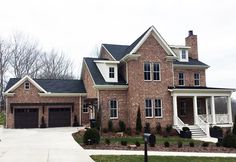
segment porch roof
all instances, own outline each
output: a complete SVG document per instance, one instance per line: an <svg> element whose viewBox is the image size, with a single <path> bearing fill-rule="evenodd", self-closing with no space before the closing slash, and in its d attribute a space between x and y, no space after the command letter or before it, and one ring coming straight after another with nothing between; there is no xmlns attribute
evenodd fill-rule
<svg viewBox="0 0 236 162"><path fill-rule="evenodd" d="M220 88L212 87L200 86L196 87L192 86L176 86L174 87L168 87L168 89L171 93L172 97L173 95L182 96L231 96L232 93L236 91L235 89L229 88Z"/></svg>

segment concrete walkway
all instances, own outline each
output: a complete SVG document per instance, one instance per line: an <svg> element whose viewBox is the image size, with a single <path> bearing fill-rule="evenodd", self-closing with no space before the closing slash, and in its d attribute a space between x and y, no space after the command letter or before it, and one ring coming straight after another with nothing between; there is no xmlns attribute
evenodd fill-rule
<svg viewBox="0 0 236 162"><path fill-rule="evenodd" d="M78 128L67 127L69 128L57 128L35 129L6 129L0 128L0 140L1 138L0 147L0 162L94 162L89 156L89 155L81 146L76 143L71 135L72 133L77 131Z"/></svg>
<svg viewBox="0 0 236 162"><path fill-rule="evenodd" d="M148 155L155 156L183 156L206 157L231 157L236 158L236 154L234 153L205 153L187 152L171 152L153 151L148 151ZM89 155L144 155L144 151L136 151L118 150L93 150L87 149L89 150L86 150Z"/></svg>

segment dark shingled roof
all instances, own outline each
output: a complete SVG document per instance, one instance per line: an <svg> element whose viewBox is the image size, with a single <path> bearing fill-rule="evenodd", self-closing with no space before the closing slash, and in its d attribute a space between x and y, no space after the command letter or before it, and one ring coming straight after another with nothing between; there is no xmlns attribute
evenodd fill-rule
<svg viewBox="0 0 236 162"><path fill-rule="evenodd" d="M120 60L127 54L129 54L141 40L149 30L152 27L149 27L143 34L130 45L123 45L107 44L103 44L105 48L109 51L114 58L119 61Z"/></svg>
<svg viewBox="0 0 236 162"><path fill-rule="evenodd" d="M187 62L181 62L177 60L176 60L172 63L175 65L180 65L189 66L187 65L192 66L201 66L210 67L208 65L196 59L189 58L189 61Z"/></svg>
<svg viewBox="0 0 236 162"><path fill-rule="evenodd" d="M86 93L86 92L83 81L81 80L75 80L51 79L32 79L38 84L39 84L42 88L48 92L57 93ZM19 81L22 78L11 78L8 83L5 90L6 91Z"/></svg>
<svg viewBox="0 0 236 162"><path fill-rule="evenodd" d="M85 62L87 65L89 70L96 85L126 85L126 81L119 75L118 76L118 82L106 82L95 63L94 64L94 60L105 60L107 59L91 58L84 58Z"/></svg>

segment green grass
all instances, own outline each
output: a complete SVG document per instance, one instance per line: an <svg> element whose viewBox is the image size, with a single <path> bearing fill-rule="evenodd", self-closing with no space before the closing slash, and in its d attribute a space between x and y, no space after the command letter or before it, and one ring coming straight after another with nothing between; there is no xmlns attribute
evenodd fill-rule
<svg viewBox="0 0 236 162"><path fill-rule="evenodd" d="M2 111L0 114L0 125L4 125L5 123L6 117L5 119L5 115Z"/></svg>
<svg viewBox="0 0 236 162"><path fill-rule="evenodd" d="M149 156L148 159L149 162L236 162L236 158L226 158L208 157L179 157L161 156ZM131 155L123 156L125 155L119 156L115 156L107 155L105 156L101 155L97 155L95 156L90 156L97 162L143 162L145 157L141 156L134 155L130 156Z"/></svg>

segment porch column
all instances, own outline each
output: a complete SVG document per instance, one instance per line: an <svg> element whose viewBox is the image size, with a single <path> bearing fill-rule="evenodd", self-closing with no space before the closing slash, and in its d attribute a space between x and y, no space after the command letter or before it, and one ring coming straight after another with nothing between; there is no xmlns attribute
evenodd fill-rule
<svg viewBox="0 0 236 162"><path fill-rule="evenodd" d="M177 116L178 116L177 113L177 97L175 94L173 97L173 117L174 125L178 125Z"/></svg>
<svg viewBox="0 0 236 162"><path fill-rule="evenodd" d="M227 98L227 110L229 118L228 117L228 121L231 125L232 121L232 113L231 102L231 98L229 95Z"/></svg>
<svg viewBox="0 0 236 162"><path fill-rule="evenodd" d="M214 96L211 96L211 110L212 120L212 124L216 124L216 120L215 109L215 103Z"/></svg>
<svg viewBox="0 0 236 162"><path fill-rule="evenodd" d="M193 100L193 104L194 118L194 124L198 124L198 119L197 121L198 116L197 103L197 96L194 96Z"/></svg>
<svg viewBox="0 0 236 162"><path fill-rule="evenodd" d="M208 98L205 99L206 109L206 121L208 124L208 118L209 112L208 108L209 110L208 103Z"/></svg>

